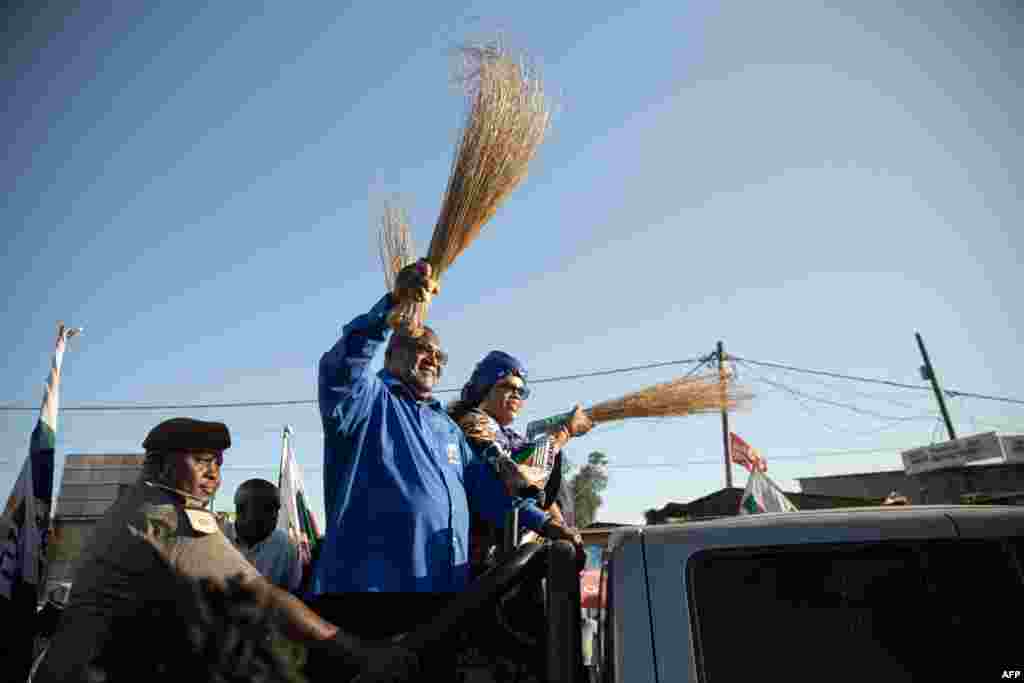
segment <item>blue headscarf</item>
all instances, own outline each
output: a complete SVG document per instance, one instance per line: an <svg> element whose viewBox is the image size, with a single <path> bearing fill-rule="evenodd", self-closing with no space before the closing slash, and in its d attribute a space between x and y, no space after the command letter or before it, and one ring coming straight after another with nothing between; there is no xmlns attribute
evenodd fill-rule
<svg viewBox="0 0 1024 683"><path fill-rule="evenodd" d="M472 406L479 405L493 386L500 380L510 375L518 375L524 382L524 386L527 379L527 370L521 362L512 356L504 352L495 350L487 354L476 366L469 381L463 386L461 393L461 401L467 405Z"/></svg>

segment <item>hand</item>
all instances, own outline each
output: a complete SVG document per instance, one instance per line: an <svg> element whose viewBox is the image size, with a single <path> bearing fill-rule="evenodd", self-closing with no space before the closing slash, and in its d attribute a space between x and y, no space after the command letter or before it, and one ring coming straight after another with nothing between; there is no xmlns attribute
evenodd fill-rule
<svg viewBox="0 0 1024 683"><path fill-rule="evenodd" d="M398 645L390 644L363 643L352 655L361 672L353 679L352 683L389 683L412 680L418 673L418 659L414 653Z"/></svg>
<svg viewBox="0 0 1024 683"><path fill-rule="evenodd" d="M397 274L394 295L396 302L404 302L408 301L429 303L433 296L439 293L439 281L431 277L432 273L431 265L425 260L422 259L405 267Z"/></svg>
<svg viewBox="0 0 1024 683"><path fill-rule="evenodd" d="M506 455L499 455L494 462L499 480L504 484L506 492L509 496L524 498L534 498L538 505L543 507L545 502L543 487L539 487L528 479L517 464Z"/></svg>
<svg viewBox="0 0 1024 683"><path fill-rule="evenodd" d="M581 572L586 561L586 555L581 534L575 528L566 526L556 521L553 517L543 526L540 532L543 537L549 540L555 541L564 540L571 542L574 546L576 550L578 568Z"/></svg>
<svg viewBox="0 0 1024 683"><path fill-rule="evenodd" d="M563 426L571 438L584 435L593 427L593 422L584 410L581 405L577 404L568 420Z"/></svg>
<svg viewBox="0 0 1024 683"><path fill-rule="evenodd" d="M484 443L492 443L495 439L497 434L496 423L487 416L475 411L468 412L459 420L458 424L467 438L473 440Z"/></svg>

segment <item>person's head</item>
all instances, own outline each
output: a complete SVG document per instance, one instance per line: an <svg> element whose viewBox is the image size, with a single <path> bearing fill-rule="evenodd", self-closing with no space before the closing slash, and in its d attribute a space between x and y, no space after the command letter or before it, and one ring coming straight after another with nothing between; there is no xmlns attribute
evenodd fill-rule
<svg viewBox="0 0 1024 683"><path fill-rule="evenodd" d="M502 351L492 351L477 364L470 379L463 387L461 397L463 403L479 408L495 419L499 425L506 426L514 420L530 392L526 384L528 374L524 365L514 357Z"/></svg>
<svg viewBox="0 0 1024 683"><path fill-rule="evenodd" d="M276 486L270 482L262 479L251 479L242 483L236 492L234 500L236 513L235 530L239 538L249 545L257 543L268 537L277 525L280 506L279 492Z"/></svg>
<svg viewBox="0 0 1024 683"><path fill-rule="evenodd" d="M439 380L447 361L447 356L441 348L439 337L430 327L424 326L422 334L416 338L397 332L392 335L387 347L385 357L385 369L399 379L419 398L428 398Z"/></svg>
<svg viewBox="0 0 1024 683"><path fill-rule="evenodd" d="M218 422L209 422L187 418L174 418L161 423L150 431L143 443L147 455L143 473L144 478L180 491L203 502L207 502L213 498L220 486L223 451L230 447L230 434L225 424Z"/></svg>

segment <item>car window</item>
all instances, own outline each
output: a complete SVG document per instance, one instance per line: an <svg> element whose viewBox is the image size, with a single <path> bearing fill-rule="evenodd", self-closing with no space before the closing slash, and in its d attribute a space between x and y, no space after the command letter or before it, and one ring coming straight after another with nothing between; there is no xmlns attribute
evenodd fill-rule
<svg viewBox="0 0 1024 683"><path fill-rule="evenodd" d="M1024 587L1017 558L1021 540L1017 538L781 547L738 550L711 550L694 554L686 567L699 679L707 683L782 677L789 681L823 681L822 661L841 668L844 680L899 681L919 680L943 666L962 665L968 656L979 662L1011 661L1018 652L1013 629L998 628L1000 607L1024 604Z"/></svg>

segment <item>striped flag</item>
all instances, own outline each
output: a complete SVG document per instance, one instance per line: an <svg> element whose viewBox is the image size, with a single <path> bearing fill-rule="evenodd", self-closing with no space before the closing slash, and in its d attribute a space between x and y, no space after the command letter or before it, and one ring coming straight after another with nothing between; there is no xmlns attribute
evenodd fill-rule
<svg viewBox="0 0 1024 683"><path fill-rule="evenodd" d="M59 399L60 373L67 340L82 332L81 328L67 328L59 322L56 345L37 423L31 435L29 455L25 462L6 504L0 525L0 595L12 600L19 585L32 585L37 593L44 585L46 548L53 489L54 457Z"/></svg>
<svg viewBox="0 0 1024 683"><path fill-rule="evenodd" d="M730 457L733 462L740 465L749 471L757 470L761 472L766 472L767 468L766 462L760 452L735 433L730 431L729 435Z"/></svg>
<svg viewBox="0 0 1024 683"><path fill-rule="evenodd" d="M758 469L752 469L748 482L740 503L738 514L742 515L769 512L787 512L799 510L785 495L779 487L768 476Z"/></svg>
<svg viewBox="0 0 1024 683"><path fill-rule="evenodd" d="M295 459L290 439L293 434L291 427L286 425L283 432L283 442L278 485L282 506L278 519L278 527L284 529L298 548L300 559L304 566L310 563L320 539L319 527L312 512L306 503L302 473Z"/></svg>

